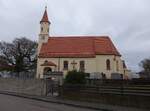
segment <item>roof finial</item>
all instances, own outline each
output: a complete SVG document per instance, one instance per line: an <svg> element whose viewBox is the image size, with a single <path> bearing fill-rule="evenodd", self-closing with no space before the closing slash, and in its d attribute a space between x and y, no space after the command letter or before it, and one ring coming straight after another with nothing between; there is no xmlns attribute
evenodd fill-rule
<svg viewBox="0 0 150 111"><path fill-rule="evenodd" d="M45 7L45 10L47 10L47 4Z"/></svg>
<svg viewBox="0 0 150 111"><path fill-rule="evenodd" d="M50 25L50 22L48 18L47 9L47 4L45 7L45 11L41 21L40 20L40 24L42 22L48 22Z"/></svg>
<svg viewBox="0 0 150 111"><path fill-rule="evenodd" d="M45 2L45 10L47 10L47 0Z"/></svg>

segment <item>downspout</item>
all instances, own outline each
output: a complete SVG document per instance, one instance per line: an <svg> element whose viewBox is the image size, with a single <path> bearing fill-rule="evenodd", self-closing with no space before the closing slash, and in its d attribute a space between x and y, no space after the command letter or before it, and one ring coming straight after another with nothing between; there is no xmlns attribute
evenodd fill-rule
<svg viewBox="0 0 150 111"><path fill-rule="evenodd" d="M60 56L58 59L58 72L60 72Z"/></svg>

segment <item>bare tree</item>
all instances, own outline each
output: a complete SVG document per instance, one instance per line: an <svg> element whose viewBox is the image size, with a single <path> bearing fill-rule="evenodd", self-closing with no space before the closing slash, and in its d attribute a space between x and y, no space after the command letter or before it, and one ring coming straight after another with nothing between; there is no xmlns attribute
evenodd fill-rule
<svg viewBox="0 0 150 111"><path fill-rule="evenodd" d="M21 72L35 70L36 68L36 64L37 56L36 58L37 43L26 38L16 38L12 43L2 42L0 42L0 64L4 63L8 65L9 66L13 66L11 67L13 71L19 74Z"/></svg>
<svg viewBox="0 0 150 111"><path fill-rule="evenodd" d="M140 66L144 69L141 71L141 75L142 73L146 78L150 78L150 57L149 59L144 59L142 62L141 60Z"/></svg>

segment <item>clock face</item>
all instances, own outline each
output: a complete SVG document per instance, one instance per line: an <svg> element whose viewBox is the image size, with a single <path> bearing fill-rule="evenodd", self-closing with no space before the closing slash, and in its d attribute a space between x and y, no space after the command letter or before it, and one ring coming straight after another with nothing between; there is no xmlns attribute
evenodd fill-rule
<svg viewBox="0 0 150 111"><path fill-rule="evenodd" d="M45 38L45 36L43 36L42 35L41 40L44 40Z"/></svg>

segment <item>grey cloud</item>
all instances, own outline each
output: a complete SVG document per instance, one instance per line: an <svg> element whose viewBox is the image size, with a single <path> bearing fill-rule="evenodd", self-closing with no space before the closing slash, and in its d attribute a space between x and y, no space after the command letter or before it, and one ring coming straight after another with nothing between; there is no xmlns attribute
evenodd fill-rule
<svg viewBox="0 0 150 111"><path fill-rule="evenodd" d="M48 9L49 17L52 23L51 26L51 35L56 35L54 36L61 35L109 35L123 56L130 68L134 70L139 70L138 63L143 59L150 56L150 25L150 0L48 0ZM38 40L39 26L39 22L42 16L46 2L43 0L24 0L26 1L18 0L0 0L0 40L11 41L16 37L25 36L34 40Z"/></svg>

